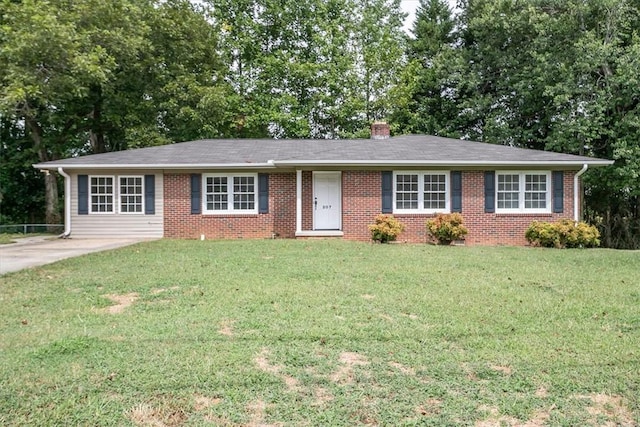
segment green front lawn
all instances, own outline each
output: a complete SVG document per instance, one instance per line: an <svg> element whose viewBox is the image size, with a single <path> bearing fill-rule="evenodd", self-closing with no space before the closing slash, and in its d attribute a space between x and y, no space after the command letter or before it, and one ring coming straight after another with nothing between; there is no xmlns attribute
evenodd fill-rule
<svg viewBox="0 0 640 427"><path fill-rule="evenodd" d="M640 424L640 253L605 250L553 250L522 248L442 247L422 245L376 245L339 241L179 241L163 240L87 256L0 277L0 425L235 425L239 426L464 425L612 425L631 426Z"/></svg>

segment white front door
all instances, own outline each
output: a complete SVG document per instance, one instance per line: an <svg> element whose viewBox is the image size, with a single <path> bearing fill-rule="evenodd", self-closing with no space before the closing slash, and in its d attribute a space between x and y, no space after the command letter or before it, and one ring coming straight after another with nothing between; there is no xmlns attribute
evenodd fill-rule
<svg viewBox="0 0 640 427"><path fill-rule="evenodd" d="M314 230L341 230L341 218L342 214L341 203L341 172L314 172L313 175L313 212Z"/></svg>

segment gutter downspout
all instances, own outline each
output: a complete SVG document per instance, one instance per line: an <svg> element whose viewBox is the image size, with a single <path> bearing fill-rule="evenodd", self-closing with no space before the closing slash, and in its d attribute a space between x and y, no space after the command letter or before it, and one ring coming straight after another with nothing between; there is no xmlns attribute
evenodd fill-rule
<svg viewBox="0 0 640 427"><path fill-rule="evenodd" d="M580 194L579 193L579 180L580 176L586 172L588 168L588 164L585 163L580 171L574 175L574 221L580 221L579 212L580 199L579 198Z"/></svg>
<svg viewBox="0 0 640 427"><path fill-rule="evenodd" d="M68 238L71 233L71 177L64 171L62 167L58 167L58 171L65 179L65 226L64 233L58 237L60 238Z"/></svg>

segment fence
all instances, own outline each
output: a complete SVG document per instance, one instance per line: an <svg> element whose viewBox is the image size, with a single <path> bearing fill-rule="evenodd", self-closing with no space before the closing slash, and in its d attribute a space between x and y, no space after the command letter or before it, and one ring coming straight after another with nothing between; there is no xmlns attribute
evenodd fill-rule
<svg viewBox="0 0 640 427"><path fill-rule="evenodd" d="M0 225L0 233L20 233L24 234L33 233L49 233L53 234L62 233L64 230L64 224L13 224L11 225Z"/></svg>

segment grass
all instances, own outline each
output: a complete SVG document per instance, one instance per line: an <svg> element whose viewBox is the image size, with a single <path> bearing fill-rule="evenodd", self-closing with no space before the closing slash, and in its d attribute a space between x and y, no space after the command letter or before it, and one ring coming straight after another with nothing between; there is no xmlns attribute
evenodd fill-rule
<svg viewBox="0 0 640 427"><path fill-rule="evenodd" d="M8 244L15 243L15 239L20 238L26 236L24 234L14 233L0 233L0 244Z"/></svg>
<svg viewBox="0 0 640 427"><path fill-rule="evenodd" d="M86 256L0 277L0 425L243 425L247 426L350 425L610 425L640 425L640 253L605 250L553 250L522 248L440 247L421 245L375 245L338 241L180 241L162 240Z"/></svg>

